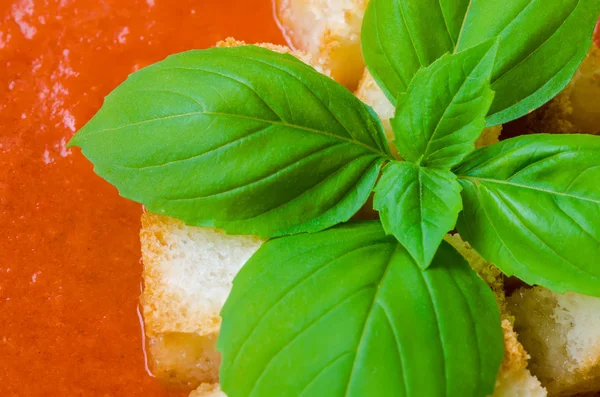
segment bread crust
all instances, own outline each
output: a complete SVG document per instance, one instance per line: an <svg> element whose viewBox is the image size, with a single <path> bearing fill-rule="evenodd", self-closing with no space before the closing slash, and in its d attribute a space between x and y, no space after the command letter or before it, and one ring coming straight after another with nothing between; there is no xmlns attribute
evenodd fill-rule
<svg viewBox="0 0 600 397"><path fill-rule="evenodd" d="M457 234L446 236L445 240L454 246L461 255L468 261L471 266L489 286L494 294L500 310L501 321L504 337L504 358L499 372L496 379L495 391L492 397L543 397L547 396L546 390L537 378L531 374L528 368L529 355L518 339L518 335L514 329L514 317L508 309L504 287L504 277L501 271L495 266L486 261L466 242Z"/></svg>

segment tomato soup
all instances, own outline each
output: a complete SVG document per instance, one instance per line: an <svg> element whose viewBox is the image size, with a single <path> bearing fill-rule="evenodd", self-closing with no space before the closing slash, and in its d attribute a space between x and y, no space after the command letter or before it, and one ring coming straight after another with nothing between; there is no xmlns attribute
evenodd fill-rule
<svg viewBox="0 0 600 397"><path fill-rule="evenodd" d="M229 35L248 42L266 41L283 44L283 37L274 22L271 0L2 0L0 7L0 396L152 396L183 395L187 393L165 390L146 371L138 303L141 270L139 236L141 207L118 196L116 189L95 175L90 164L77 149L66 149L67 140L101 107L103 98L132 72L176 52L210 46Z"/></svg>

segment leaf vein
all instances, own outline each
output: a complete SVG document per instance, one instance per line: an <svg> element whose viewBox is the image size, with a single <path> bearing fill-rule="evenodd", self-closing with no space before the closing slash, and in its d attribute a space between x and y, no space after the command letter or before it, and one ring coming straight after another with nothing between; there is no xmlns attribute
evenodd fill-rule
<svg viewBox="0 0 600 397"><path fill-rule="evenodd" d="M554 196L551 196L553 202L558 209L564 214L574 223L580 228L580 230L593 239L596 243L600 244L600 240L586 229L576 220L566 211L561 207Z"/></svg>
<svg viewBox="0 0 600 397"><path fill-rule="evenodd" d="M401 347L401 343L400 343L397 329L392 322L391 317L389 310L382 300L378 300L377 303L382 309L385 315L385 317L391 329L394 336L396 351L398 356L402 378L402 382L404 390L404 397L409 397L407 381L404 362L405 360Z"/></svg>
<svg viewBox="0 0 600 397"><path fill-rule="evenodd" d="M526 189L542 192L550 195L554 195L564 197L590 202L596 204L600 204L600 199L594 200L596 199L587 198L566 193L567 192L557 192L541 188L505 181L490 179L486 178L476 177L459 176L459 178L474 181L479 183L483 185L483 182L498 184L516 187Z"/></svg>
<svg viewBox="0 0 600 397"><path fill-rule="evenodd" d="M304 196L304 195L320 186L328 180L334 176L338 174L349 166L357 160L362 158L364 156L359 156L346 164L342 167L326 177L326 178L319 182L314 186L306 190L299 195L277 206L259 214L249 218L241 219L236 220L238 221L246 221L254 219L272 212ZM367 173L375 161L379 159L375 159L374 161L370 163L365 172L361 178ZM325 211L328 211L332 208L330 208ZM354 187L350 189L351 192Z"/></svg>
<svg viewBox="0 0 600 397"><path fill-rule="evenodd" d="M573 14L577 9L580 3L580 0L578 0L574 7L569 14L563 21L559 27L551 34L538 46L532 51L528 51L528 55L508 70L504 72L499 76L494 79L491 84L494 84L522 64L528 59L532 57L536 53L565 25L567 21ZM535 0L532 0L529 4L519 15L526 10L529 6L535 2ZM510 24L500 32L500 34L506 30ZM512 24L517 18L510 23Z"/></svg>
<svg viewBox="0 0 600 397"><path fill-rule="evenodd" d="M170 66L162 68L162 70L187 70L197 72L203 72L208 74L212 74L218 76L231 80L248 88L259 100L263 102L266 107L281 121L283 122L284 120L278 112L257 92L256 89L247 83L232 76L214 71L200 68L187 68L180 66Z"/></svg>
<svg viewBox="0 0 600 397"><path fill-rule="evenodd" d="M436 319L435 323L439 339L440 347L442 351L442 358L441 363L444 369L444 388L445 392L444 395L448 396L448 366L446 362L446 353L444 339L442 335L440 318L436 304L433 291L428 278L425 276L425 272L418 269L417 272L421 277L426 287L432 308Z"/></svg>
<svg viewBox="0 0 600 397"><path fill-rule="evenodd" d="M243 190L266 181L278 178L281 174L291 170L296 169L303 165L307 161L330 150L342 145L346 143L336 143L323 148L322 148L303 157L291 163L276 171L253 181L245 181L244 184L222 191L203 196L185 197L167 197L166 200L179 202L182 201L191 201L207 199L229 194L239 190ZM363 157L360 154L357 158Z"/></svg>
<svg viewBox="0 0 600 397"><path fill-rule="evenodd" d="M355 371L356 367L356 363L358 360L359 353L364 342L365 333L367 329L367 325L376 303L379 298L379 294L381 290L381 286L384 282L386 278L388 273L392 266L392 259L400 247L398 244L395 249L389 257L387 266L380 280L381 280L378 287L373 299L372 303L367 313L364 326L357 346L356 357L350 372L350 376L348 380L346 389L343 397L348 397L348 393L350 392L350 387Z"/></svg>
<svg viewBox="0 0 600 397"><path fill-rule="evenodd" d="M547 248L554 254L561 259L567 264L590 276L594 279L598 278L597 276L584 269L570 261L559 253L542 239L542 238L532 231L524 222L520 216L519 211L514 210L505 200L507 200L499 194L496 194L492 189L487 189L489 194L497 198L504 206L514 217L525 230L530 233L530 235L540 242L544 246Z"/></svg>
<svg viewBox="0 0 600 397"><path fill-rule="evenodd" d="M478 332L478 328L476 324L476 320L477 316L475 311L470 301L466 296L462 288L455 278L454 272L450 271L446 271L449 277L460 292L460 296L467 306L470 314L469 319L469 323L475 337L475 343L477 347L478 365L477 370L473 372L477 374L481 377L481 370L484 366L483 357L481 353L482 349L480 343Z"/></svg>
<svg viewBox="0 0 600 397"><path fill-rule="evenodd" d="M331 264L344 257L354 253L374 246L388 244L387 242L379 242L355 248L331 259L321 266L317 267L291 285L285 290L281 294L277 299L277 301L263 313L251 332L241 345L232 361L232 368L236 363L247 342L250 340L269 313L278 305L280 304L282 300L292 293L297 287L316 276L320 272L325 270ZM364 287L360 289L366 288Z"/></svg>
<svg viewBox="0 0 600 397"><path fill-rule="evenodd" d="M305 385L298 395L298 397L302 397L312 384L317 380L320 375L335 364L341 359L349 355L352 355L352 352L344 352L333 359L328 363L320 370L316 373L314 377Z"/></svg>
<svg viewBox="0 0 600 397"><path fill-rule="evenodd" d="M235 144L239 144L250 138L265 132L274 126L271 125L252 131L246 135L244 135L217 147L208 150L190 157L178 159L159 164L153 164L139 167L135 166L120 165L116 164L114 166L119 168L126 169L142 170L161 167L174 164L197 159L207 154L226 148ZM205 131L211 127L215 119L205 128Z"/></svg>
<svg viewBox="0 0 600 397"><path fill-rule="evenodd" d="M279 355L287 348L296 340L316 324L340 306L361 293L366 290L375 288L372 284L368 284L363 286L350 294L313 320L304 328L290 339L287 343L273 355L269 360L254 384L248 396L251 397L257 389L255 388L260 382L262 378L266 373L268 369Z"/></svg>
<svg viewBox="0 0 600 397"><path fill-rule="evenodd" d="M408 25L401 2L394 2L397 6L399 10L403 20L404 24L405 27L409 37L416 56L418 61L421 66L424 66L424 64L420 58L414 39L412 36L412 33L410 28Z"/></svg>

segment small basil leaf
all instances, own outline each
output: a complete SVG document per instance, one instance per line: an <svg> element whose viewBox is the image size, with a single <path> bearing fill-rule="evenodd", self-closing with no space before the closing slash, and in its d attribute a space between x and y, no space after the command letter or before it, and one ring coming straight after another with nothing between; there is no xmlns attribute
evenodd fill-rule
<svg viewBox="0 0 600 397"><path fill-rule="evenodd" d="M592 34L600 9L600 0L515 0L508 2L501 0L378 0L371 0L365 14L362 32L362 50L368 69L394 105L398 94L405 91L419 68L427 66L445 53L465 50L497 36L502 37L492 77L492 88L496 94L487 119L487 126L496 125L518 118L543 105L567 85L591 45Z"/></svg>
<svg viewBox="0 0 600 397"><path fill-rule="evenodd" d="M217 346L223 355L220 377L222 387L229 397L304 397L308 396L353 397L425 396L432 397L478 397L491 394L503 355L503 340L498 306L491 291L453 248L444 242L429 269L422 271L406 251L391 237L386 236L378 221L348 224L315 234L286 237L266 242L242 269L234 281L232 291L222 311L223 322Z"/></svg>
<svg viewBox="0 0 600 397"><path fill-rule="evenodd" d="M366 64L373 77L394 105L398 93L406 91L414 75L420 68L428 66L446 52L451 52L456 44L468 5L470 0L371 0L365 12L362 30L362 49Z"/></svg>
<svg viewBox="0 0 600 397"><path fill-rule="evenodd" d="M96 172L117 187L123 196L144 204L150 211L175 217L191 225L220 227L233 234L255 234L265 237L319 230L347 220L365 203L374 185L384 158L390 156L381 123L373 112L343 87L295 58L252 46L233 48L216 48L179 54L135 73L109 95L100 111L72 140L94 164Z"/></svg>
<svg viewBox="0 0 600 397"><path fill-rule="evenodd" d="M600 0L513 0L509 2L501 0L473 0L468 12L457 47L459 51L498 35L501 39L492 79L492 89L497 93L488 116L488 125L497 125L520 117L541 106L561 91L569 82L586 55L592 43L593 32L600 12Z"/></svg>
<svg viewBox="0 0 600 397"><path fill-rule="evenodd" d="M510 139L474 152L463 161L455 170L463 187L463 211L459 217L457 227L461 235L487 260L493 263L509 275L515 275L530 284L538 284L558 292L571 291L600 297L600 267L597 262L600 252L600 162L600 137L585 135L555 135L537 134Z"/></svg>
<svg viewBox="0 0 600 397"><path fill-rule="evenodd" d="M418 265L422 268L428 267L437 249L446 233L454 228L459 213L462 208L462 204L460 195L461 187L454 174L447 170L429 169L405 162L394 162L389 164L384 168L382 176L375 188L374 208L380 212L381 221L387 233L394 235L403 246L407 249Z"/></svg>
<svg viewBox="0 0 600 397"><path fill-rule="evenodd" d="M407 92L398 97L395 116L391 121L394 132L396 146L402 158L406 160L432 167L452 167L474 149L476 141L485 127L485 117L495 95L490 88L490 77L498 45L496 41L490 41L457 54L445 55L428 67L420 70L413 79Z"/></svg>

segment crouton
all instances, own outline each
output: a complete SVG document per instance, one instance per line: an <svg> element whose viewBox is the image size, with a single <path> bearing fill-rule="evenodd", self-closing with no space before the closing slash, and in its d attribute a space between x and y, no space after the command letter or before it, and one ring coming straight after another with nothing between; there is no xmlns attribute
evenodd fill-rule
<svg viewBox="0 0 600 397"><path fill-rule="evenodd" d="M526 117L525 129L529 132L560 133L581 133L600 134L600 106L597 101L600 96L600 49L594 44L568 86L550 102Z"/></svg>
<svg viewBox="0 0 600 397"><path fill-rule="evenodd" d="M141 299L149 350L151 371L164 382L186 387L194 387L204 382L213 383L218 381L218 369L221 359L215 347L221 321L219 314L231 288L232 279L241 267L260 246L262 242L259 238L251 236L229 236L216 229L189 227L172 218L147 213L142 216L141 242L144 266L143 275L144 287Z"/></svg>
<svg viewBox="0 0 600 397"><path fill-rule="evenodd" d="M368 1L364 0L276 0L276 14L283 31L293 47L301 50L312 56L315 61L322 64L331 71L331 77L350 89L354 90L363 72L364 66L360 44L360 35L363 15Z"/></svg>
<svg viewBox="0 0 600 397"><path fill-rule="evenodd" d="M378 114L382 121L393 154L397 154L397 150L392 142L394 137L392 129L389 121L394 115L395 110L393 106L379 87L366 68L355 93L355 95L366 104L372 107L374 111ZM499 138L502 130L502 124L484 129L481 135L475 144L476 148L484 147L499 142Z"/></svg>
<svg viewBox="0 0 600 397"><path fill-rule="evenodd" d="M591 297L573 293L558 294L542 287L520 288L508 298L508 308L515 317L515 329L519 333L521 341L531 356L530 365L531 370L542 382L552 396L568 396L600 390L600 298Z"/></svg>
<svg viewBox="0 0 600 397"><path fill-rule="evenodd" d="M446 236L445 240L454 246L461 255L468 261L471 266L491 288L499 305L504 335L505 356L497 377L493 397L547 397L547 392L536 377L531 374L527 367L529 356L517 338L518 336L514 329L514 317L508 312L504 287L504 277L500 270L493 265L485 261L468 243L463 241L458 234L451 234Z"/></svg>

